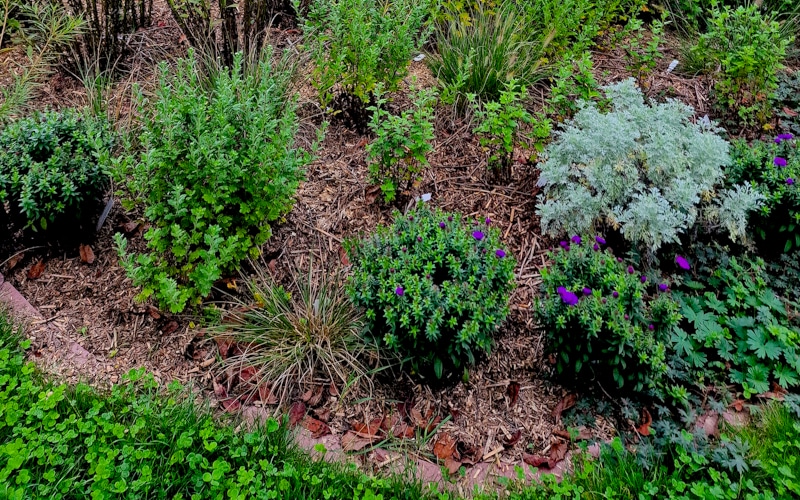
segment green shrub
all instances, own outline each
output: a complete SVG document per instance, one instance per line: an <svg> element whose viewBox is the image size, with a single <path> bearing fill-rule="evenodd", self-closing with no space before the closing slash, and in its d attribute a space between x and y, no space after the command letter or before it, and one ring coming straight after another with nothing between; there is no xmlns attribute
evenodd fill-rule
<svg viewBox="0 0 800 500"><path fill-rule="evenodd" d="M506 180L510 180L515 146L520 145L519 135L521 126L534 124L533 136L537 139L542 140L548 138L551 131L549 119L541 117L537 120L522 106L521 102L527 91L525 87L518 88L513 79L500 94L498 101L476 102L471 94L475 120L477 124L473 131L479 138L480 144L488 153L488 168L494 171Z"/></svg>
<svg viewBox="0 0 800 500"><path fill-rule="evenodd" d="M12 334L8 318L0 313L0 428L0 498L12 500L109 498L130 499L150 498L179 499L290 499L375 500L379 498L416 499L439 497L432 492L426 494L418 484L405 482L395 477L372 477L346 466L313 459L297 450L287 429L272 417L253 427L229 416L216 417L208 407L196 405L197 395L184 390L176 382L162 388L142 369L132 371L106 393L82 384L72 388L64 384L47 383L18 347L18 337Z"/></svg>
<svg viewBox="0 0 800 500"><path fill-rule="evenodd" d="M55 227L54 223L65 224L80 222L94 215L93 211L108 186L108 168L113 137L106 123L87 118L72 109L59 112L34 113L31 117L18 120L7 125L0 133L0 213L3 203L8 203L12 220L18 220L34 230Z"/></svg>
<svg viewBox="0 0 800 500"><path fill-rule="evenodd" d="M195 304L210 293L213 283L227 273L233 272L242 259L259 255L259 248L271 235L270 223L280 219L292 206L295 191L311 158L307 151L295 147L294 138L298 125L294 102L287 90L290 74L282 69L273 67L266 56L251 72L242 72L242 54L236 56L234 67L203 78L193 57L179 61L176 76L170 76L166 64L161 65L160 83L150 112L147 100L140 99L144 121L140 142L144 151L139 157L128 157L119 172L138 202L144 203L144 215L150 226L145 235L149 252L138 255L126 255L124 239L118 234L117 241L123 264L136 286L142 286L141 300L153 295L161 305L173 312L180 312L189 304Z"/></svg>
<svg viewBox="0 0 800 500"><path fill-rule="evenodd" d="M394 91L402 79L406 76L411 59L425 42L431 31L427 21L431 1L399 0L384 3L378 0L313 0L303 21L305 43L314 63L312 82L319 93L320 102L327 108L337 93L353 96L365 104L369 102L377 85L382 84L385 91Z"/></svg>
<svg viewBox="0 0 800 500"><path fill-rule="evenodd" d="M553 115L557 121L561 121L572 118L579 109L578 104L582 102L594 101L600 98L599 85L594 76L591 52L586 51L578 57L572 58L567 57L556 69L551 79L551 85L546 110L549 115Z"/></svg>
<svg viewBox="0 0 800 500"><path fill-rule="evenodd" d="M775 93L774 106L777 116L780 120L780 124L783 131L791 133L796 136L800 135L800 70L792 72L780 72L778 75L778 86Z"/></svg>
<svg viewBox="0 0 800 500"><path fill-rule="evenodd" d="M398 115L391 115L385 108L386 101L379 86L375 91L376 105L369 108L373 113L369 126L376 137L367 147L370 176L370 182L380 186L386 203L396 200L398 194L407 191L413 182L420 180L422 169L429 165L426 156L432 149L431 142L434 138L433 116L436 99L435 91L421 90L412 94L413 108Z"/></svg>
<svg viewBox="0 0 800 500"><path fill-rule="evenodd" d="M781 249L786 252L793 248L800 248L800 183L800 166L800 153L798 153L797 142L790 134L781 134L774 141L769 143L757 141L750 146L743 140L734 142L732 150L733 165L728 169L730 183L747 183L764 196L764 202L760 209L750 216L750 225L765 253L773 256Z"/></svg>
<svg viewBox="0 0 800 500"><path fill-rule="evenodd" d="M247 279L247 293L234 297L218 323L208 330L224 344L234 343L239 347L234 355L225 358L221 363L220 372L254 372L247 380L241 379L240 390L258 394L264 386L281 402L285 403L292 389L325 379L342 390L347 387L353 387L370 372L361 357L367 354L377 355L373 346L362 337L364 322L363 316L350 301L343 286L343 275L339 272L329 274L309 268L308 272L294 278L292 285L286 288L276 283L264 266L255 264L255 277Z"/></svg>
<svg viewBox="0 0 800 500"><path fill-rule="evenodd" d="M609 101L610 112L602 113L594 103L586 103L545 150L546 161L539 165L541 170L539 185L544 187L544 200L537 205L543 231L551 235L584 233L605 228L619 229L623 236L644 252L654 252L666 243L674 243L699 221L711 228L722 227L732 239L744 238L748 213L759 206L762 196L747 185L738 185L728 189L720 189L725 176L722 167L730 162L728 143L719 136L715 127L691 122L693 109L677 101L647 104L632 79L602 88Z"/></svg>
<svg viewBox="0 0 800 500"><path fill-rule="evenodd" d="M379 228L376 234L362 241L349 241L347 248L354 271L347 287L352 300L365 310L371 333L382 340L387 347L410 359L416 370L425 375L432 368L437 378L441 378L445 369L474 363L477 354L489 352L492 344L492 334L508 313L508 299L514 284L514 261L500 245L498 230L487 224L465 223L460 215L429 209L423 205L405 216L396 212L393 226Z"/></svg>
<svg viewBox="0 0 800 500"><path fill-rule="evenodd" d="M527 24L525 16L513 2L507 0L495 10L480 9L470 18L457 17L445 26L440 26L436 33L437 53L428 55L428 66L440 82L444 102L461 104L460 99L468 94L474 94L481 100L496 100L513 79L523 86L529 86L543 77L542 62L546 41Z"/></svg>
<svg viewBox="0 0 800 500"><path fill-rule="evenodd" d="M781 24L768 14L762 14L757 5L752 4L746 7L713 9L707 32L701 36L694 50L704 58L707 70L720 73L714 87L716 98L721 105L737 113L739 117L745 124L764 123L772 116L771 100L777 87L777 73L783 66L787 48L792 40L781 28Z"/></svg>
<svg viewBox="0 0 800 500"><path fill-rule="evenodd" d="M631 266L627 266L603 248L605 241L601 236L591 240L584 240L574 235L571 240L561 242L561 249L549 254L550 265L541 270L543 299L538 302L536 311L547 336L546 352L555 354L557 373L570 382L590 378L630 391L640 391L654 387L666 370L666 344L670 331L680 317L677 311L678 307L663 283L651 283Z"/></svg>
<svg viewBox="0 0 800 500"><path fill-rule="evenodd" d="M732 256L727 265L717 267L704 282L690 284L698 291L677 294L684 319L680 327L675 329L671 340L673 348L695 371L710 375L717 373L728 374L730 382L743 386L745 398L770 390L772 381L789 390L800 385L800 325L795 317L789 314L786 304L768 287L764 262L759 259L740 262Z"/></svg>

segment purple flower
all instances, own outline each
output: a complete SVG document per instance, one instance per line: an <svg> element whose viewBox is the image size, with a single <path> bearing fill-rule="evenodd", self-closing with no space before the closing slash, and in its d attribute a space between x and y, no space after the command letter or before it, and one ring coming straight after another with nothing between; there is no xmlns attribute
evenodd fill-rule
<svg viewBox="0 0 800 500"><path fill-rule="evenodd" d="M408 219L409 221L413 221L414 217L413 216L409 216Z"/></svg>
<svg viewBox="0 0 800 500"><path fill-rule="evenodd" d="M624 261L623 260L621 257L617 257L616 261L620 263Z"/></svg>
<svg viewBox="0 0 800 500"><path fill-rule="evenodd" d="M787 178L786 180L786 184L789 185L793 185L794 183L794 179L792 178Z"/></svg>
<svg viewBox="0 0 800 500"><path fill-rule="evenodd" d="M578 299L577 295L565 289L565 287L561 286L557 290L563 302L569 306L573 306L577 304L579 299Z"/></svg>
<svg viewBox="0 0 800 500"><path fill-rule="evenodd" d="M453 221L453 217L452 216L448 216L447 220L450 222L452 222Z"/></svg>
<svg viewBox="0 0 800 500"><path fill-rule="evenodd" d="M491 223L491 219L488 217L486 217L485 220L485 224L488 225Z"/></svg>
<svg viewBox="0 0 800 500"><path fill-rule="evenodd" d="M396 295L400 296L404 296L404 290L402 286L398 286L395 290Z"/></svg>
<svg viewBox="0 0 800 500"><path fill-rule="evenodd" d="M605 245L606 244L606 240L602 237L600 236L596 236L595 239L596 242L601 245Z"/></svg>
<svg viewBox="0 0 800 500"><path fill-rule="evenodd" d="M507 255L506 254L502 249L498 249L495 253L498 258L503 258Z"/></svg>
<svg viewBox="0 0 800 500"><path fill-rule="evenodd" d="M628 320L629 319L629 315L627 314L625 314L624 317L625 320Z"/></svg>
<svg viewBox="0 0 800 500"><path fill-rule="evenodd" d="M594 244L593 246L593 250L595 251L599 251L600 248L598 244Z"/></svg>
<svg viewBox="0 0 800 500"><path fill-rule="evenodd" d="M484 237L484 233L480 231L474 231L472 234L472 235L475 239L479 241L483 239Z"/></svg>
<svg viewBox="0 0 800 500"><path fill-rule="evenodd" d="M685 270L689 270L692 268L691 267L688 261L684 257L680 255L676 255L675 260L676 263L681 269Z"/></svg>
<svg viewBox="0 0 800 500"><path fill-rule="evenodd" d="M788 133L786 134L780 134L776 137L774 141L776 144L780 144L783 140L790 140L794 138L793 134Z"/></svg>
<svg viewBox="0 0 800 500"><path fill-rule="evenodd" d="M445 222L440 222L439 225L440 229L441 227L442 229L446 227L446 226Z"/></svg>
<svg viewBox="0 0 800 500"><path fill-rule="evenodd" d="M630 274L632 274L634 273L634 269L633 266L628 266L627 268L627 272Z"/></svg>
<svg viewBox="0 0 800 500"><path fill-rule="evenodd" d="M614 298L618 298L619 296L619 295L618 291L614 291L613 290L612 295Z"/></svg>
<svg viewBox="0 0 800 500"><path fill-rule="evenodd" d="M651 331L652 331L656 328L655 327L652 323L648 325L648 329Z"/></svg>
<svg viewBox="0 0 800 500"><path fill-rule="evenodd" d="M787 160L781 157L775 157L773 161L774 165L780 167L785 167L787 164Z"/></svg>
<svg viewBox="0 0 800 500"><path fill-rule="evenodd" d="M642 283L645 283L647 281L647 277L643 275L642 275L640 279Z"/></svg>
<svg viewBox="0 0 800 500"><path fill-rule="evenodd" d="M418 236L417 239L418 242L421 242L422 241L422 237L420 236Z"/></svg>
<svg viewBox="0 0 800 500"><path fill-rule="evenodd" d="M580 236L576 235L571 238L571 241L575 244L579 245L580 244L582 240L581 240Z"/></svg>
<svg viewBox="0 0 800 500"><path fill-rule="evenodd" d="M604 296L601 300L602 303L605 304L607 303L607 300Z"/></svg>
<svg viewBox="0 0 800 500"><path fill-rule="evenodd" d="M659 291L664 292L665 292L668 290L668 286L666 283L662 283L658 285L658 287Z"/></svg>
<svg viewBox="0 0 800 500"><path fill-rule="evenodd" d="M569 245L567 241L565 240L563 240L559 242L559 245L563 248L568 248Z"/></svg>
<svg viewBox="0 0 800 500"><path fill-rule="evenodd" d="M586 295L590 295L592 294L592 290L590 288L586 287L584 287L583 290L583 294Z"/></svg>

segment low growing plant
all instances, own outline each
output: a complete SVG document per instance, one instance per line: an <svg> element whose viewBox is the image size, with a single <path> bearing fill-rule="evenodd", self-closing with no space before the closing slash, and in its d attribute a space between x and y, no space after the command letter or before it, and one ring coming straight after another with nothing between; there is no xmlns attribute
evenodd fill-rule
<svg viewBox="0 0 800 500"><path fill-rule="evenodd" d="M81 223L90 219L109 184L108 169L113 137L107 123L86 117L71 108L60 112L36 112L32 116L12 122L0 131L0 215L4 212L3 203L9 204L11 220L34 230L69 226L72 231Z"/></svg>
<svg viewBox="0 0 800 500"><path fill-rule="evenodd" d="M432 149L431 142L434 138L433 118L436 93L430 90L421 90L414 92L412 96L413 108L394 116L385 109L386 100L379 85L375 92L376 104L369 108L373 113L369 126L377 137L366 147L370 174L370 182L380 186L384 199L388 203L394 202L398 195L407 191L413 182L419 181L421 172L428 164L426 156Z"/></svg>
<svg viewBox="0 0 800 500"><path fill-rule="evenodd" d="M706 33L702 34L694 50L703 56L708 71L719 73L714 89L716 98L721 105L736 113L741 121L748 125L765 123L772 114L771 100L777 87L777 73L782 70L787 48L794 39L783 31L779 22L772 16L759 10L758 4L753 3L747 6L714 8Z"/></svg>
<svg viewBox="0 0 800 500"><path fill-rule="evenodd" d="M411 361L416 371L425 375L433 371L437 378L443 377L452 368L463 368L474 363L478 355L488 353L492 345L492 335L508 314L509 295L514 287L513 271L515 262L500 242L499 231L490 225L489 218L482 224L465 222L460 215L431 209L423 205L403 216L396 211L394 223L389 227L382 227L373 235L361 241L349 241L346 248L354 270L348 284L348 291L355 304L364 308L370 332L385 346Z"/></svg>
<svg viewBox="0 0 800 500"><path fill-rule="evenodd" d="M746 184L723 189L724 166L730 163L728 143L718 135L716 127L692 122L693 109L675 100L647 104L632 78L603 88L611 111L602 113L593 102L585 104L545 150L546 161L540 164L539 185L544 187L543 199L537 206L543 232L552 235L598 232L603 228L618 229L626 239L649 256L667 243L677 243L680 235L702 222L708 229L723 228L733 240L746 236L747 214L761 204L762 195Z"/></svg>
<svg viewBox="0 0 800 500"><path fill-rule="evenodd" d="M783 132L787 132L800 137L800 70L792 72L780 72L777 77L778 83L774 99L774 106L777 116L780 120L780 126Z"/></svg>
<svg viewBox="0 0 800 500"><path fill-rule="evenodd" d="M572 118L579 109L579 103L597 100L601 97L599 90L599 86L593 73L593 66L591 52L583 52L579 57L567 57L558 67L551 78L550 94L547 101L546 113L554 116L556 120L561 121Z"/></svg>
<svg viewBox="0 0 800 500"><path fill-rule="evenodd" d="M247 381L240 374L240 380L251 387L251 392L259 396L266 389L281 402L285 402L291 389L315 381L323 381L332 384L342 391L367 377L370 371L364 360L365 354L377 354L375 347L362 337L364 324L363 316L350 301L343 286L344 276L339 272L329 274L309 268L308 272L294 278L292 285L286 288L277 283L262 264L255 264L255 277L247 279L247 293L242 297L233 297L229 308L222 313L221 321L209 329L213 336L223 345L236 344L238 354L225 358L220 366L220 371L247 374Z"/></svg>
<svg viewBox="0 0 800 500"><path fill-rule="evenodd" d="M800 385L800 325L787 309L787 304L768 287L764 263L761 259L740 261L732 256L726 266L719 267L703 282L693 282L689 284L697 292L677 294L684 319L672 335L671 342L674 349L694 370L713 376L714 372L727 374L730 381L743 387L745 398L770 390L773 382L785 389L791 390Z"/></svg>
<svg viewBox="0 0 800 500"><path fill-rule="evenodd" d="M511 179L511 167L514 159L513 155L515 146L520 145L520 128L526 125L534 125L533 132L536 139L543 140L550 136L550 123L547 118L541 116L536 119L524 108L521 101L527 94L526 87L518 87L513 79L500 94L498 101L489 101L482 103L477 102L472 94L469 97L472 103L475 120L477 124L473 131L478 137L481 145L488 153L487 167L501 178L507 180Z"/></svg>
<svg viewBox="0 0 800 500"><path fill-rule="evenodd" d="M575 383L579 380L595 379L609 389L615 388L638 392L653 388L666 371L666 344L671 330L679 321L678 306L665 283L651 283L645 275L626 265L604 248L605 240L601 237L586 239L576 235L569 240L560 242L561 249L549 253L550 264L541 270L543 298L537 302L537 315L547 334L546 352L555 354L555 371L568 382Z"/></svg>
<svg viewBox="0 0 800 500"><path fill-rule="evenodd" d="M767 255L775 255L781 250L786 253L793 248L800 248L800 186L794 183L800 181L800 152L798 152L797 141L791 134L780 134L771 142L754 141L751 146L742 140L734 142L732 152L733 164L728 170L730 183L745 183L764 196L764 201L760 209L750 216L750 227L757 237L758 244Z"/></svg>
<svg viewBox="0 0 800 500"><path fill-rule="evenodd" d="M294 100L288 94L289 73L271 63L268 55L251 71L243 72L241 53L231 69L212 73L206 81L193 57L179 61L176 74L171 76L165 63L161 67L160 81L153 104L140 95L139 102L144 121L140 142L143 150L142 155L126 157L117 173L127 184L136 202L144 205L144 216L150 225L145 234L148 251L138 255L128 254L121 234L116 238L123 265L136 286L143 287L139 299L154 297L160 305L175 313L199 302L210 293L213 284L226 273L234 272L243 258L258 256L260 247L271 235L270 223L280 219L292 208L294 192L304 175L303 167L311 161L311 153L295 146L294 139L298 126Z"/></svg>

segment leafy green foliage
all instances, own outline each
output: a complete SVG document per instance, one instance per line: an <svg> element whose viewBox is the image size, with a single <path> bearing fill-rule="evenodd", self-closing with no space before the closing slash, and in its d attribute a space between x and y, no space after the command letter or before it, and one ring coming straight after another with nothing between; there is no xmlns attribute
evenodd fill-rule
<svg viewBox="0 0 800 500"><path fill-rule="evenodd" d="M149 251L139 255L126 255L124 240L118 234L117 241L124 266L136 285L144 287L139 298L155 297L160 304L173 312L179 312L208 295L214 282L226 273L234 271L243 258L258 256L260 246L271 236L270 223L281 218L292 206L294 193L304 174L303 167L312 160L310 154L293 143L298 124L294 103L286 91L290 73L272 66L267 56L250 72L243 72L241 55L237 55L234 67L212 74L207 81L202 78L193 57L179 62L176 76L170 76L164 64L152 111L147 110L148 101L140 97L144 124L140 139L144 152L138 157L128 156L122 164L118 173L145 208L144 216L151 224L145 235Z"/></svg>
<svg viewBox="0 0 800 500"><path fill-rule="evenodd" d="M544 187L543 200L536 205L543 231L553 236L588 232L603 228L617 229L641 251L653 253L667 243L673 243L698 222L704 222L708 228L724 228L732 239L745 237L748 212L759 206L762 196L747 185L738 185L729 189L720 189L724 176L723 166L730 162L728 143L718 135L714 126L692 123L693 109L677 101L647 104L632 78L603 88L611 111L602 113L594 103L586 103L545 150L546 161L539 164L541 170L539 185Z"/></svg>
<svg viewBox="0 0 800 500"><path fill-rule="evenodd" d="M318 91L321 103L327 107L339 91L356 97L364 103L368 103L377 85L382 84L385 91L394 91L407 73L410 60L425 42L431 31L427 21L431 0L398 0L386 3L376 0L313 0L303 21L306 46L314 62L312 82Z"/></svg>
<svg viewBox="0 0 800 500"><path fill-rule="evenodd" d="M2 203L9 202L12 220L19 219L32 229L46 229L55 222L66 223L80 221L93 215L92 210L103 195L108 185L108 168L113 137L106 123L85 117L76 111L68 109L61 112L35 113L31 116L11 123L0 132L0 212L3 212Z"/></svg>
<svg viewBox="0 0 800 500"><path fill-rule="evenodd" d="M519 136L521 127L535 123L534 132L537 139L543 140L549 137L551 132L549 119L541 117L537 120L524 108L521 102L527 93L526 87L518 87L515 81L511 80L506 89L501 92L498 101L490 101L479 103L470 95L477 124L473 131L479 138L480 144L489 153L487 166L492 170L499 172L508 179L510 175L514 149L520 143Z"/></svg>
<svg viewBox="0 0 800 500"><path fill-rule="evenodd" d="M362 241L349 241L347 247L354 271L347 286L352 300L365 310L371 332L389 348L410 359L417 371L427 374L432 368L437 378L441 378L445 369L474 363L477 353L488 353L492 344L492 333L508 314L508 299L514 284L513 270L515 263L501 246L498 230L487 224L465 223L460 215L430 209L423 205L404 216L396 212L393 226L379 228L376 234Z"/></svg>
<svg viewBox="0 0 800 500"><path fill-rule="evenodd" d="M767 286L763 260L741 262L732 257L727 266L717 268L702 285L696 284L699 294L678 293L684 319L680 327L675 329L671 340L674 350L694 369L704 373L729 372L730 381L743 387L745 397L769 391L772 381L789 390L800 385L800 325L788 312L785 302Z"/></svg>
<svg viewBox="0 0 800 500"><path fill-rule="evenodd" d="M630 34L623 46L626 52L626 57L628 62L627 69L635 75L640 82L655 70L657 63L663 56L660 46L664 41L664 29L667 16L665 12L660 19L654 19L650 26L649 33L645 30L643 21L635 16L631 18L625 28L624 32Z"/></svg>
<svg viewBox="0 0 800 500"><path fill-rule="evenodd" d="M777 77L778 84L773 102L776 110L776 114L780 120L782 128L796 136L800 136L800 70L792 72L780 72Z"/></svg>
<svg viewBox="0 0 800 500"><path fill-rule="evenodd" d="M581 101L590 102L600 98L599 86L593 74L593 65L591 53L587 51L577 57L571 58L567 57L558 67L551 79L550 94L547 101L547 113L554 116L559 122L571 118L577 113Z"/></svg>
<svg viewBox="0 0 800 500"><path fill-rule="evenodd" d="M370 127L377 137L367 147L371 183L380 185L386 203L394 201L399 193L407 190L413 181L419 180L422 169L428 165L426 154L432 150L431 142L434 138L433 107L436 101L436 91L423 90L413 93L411 97L413 109L405 110L399 115L391 115L384 107L387 101L382 94L380 84L375 91L376 105L369 108L372 112Z"/></svg>
<svg viewBox="0 0 800 500"><path fill-rule="evenodd" d="M74 387L46 382L17 346L18 340L7 317L0 312L0 431L0 497L11 500L101 498L173 498L218 499L223 498L376 500L380 498L417 499L428 497L417 484L403 482L397 478L375 478L338 464L314 460L296 450L285 427L271 417L257 426L241 426L239 421L228 417L217 420L209 408L196 406L195 396L175 383L166 388L159 387L151 375L145 375L143 369L132 371L106 394L83 384Z"/></svg>
<svg viewBox="0 0 800 500"><path fill-rule="evenodd" d="M591 378L611 384L603 386L634 391L642 391L653 387L666 371L666 343L670 331L680 318L677 304L668 292L659 292L656 283L643 282L645 278L613 256L610 251L601 249L601 244L582 240L575 235L570 242L562 241L560 250L549 253L550 265L541 271L543 298L538 301L536 311L547 336L546 352L555 354L557 373L570 382Z"/></svg>
<svg viewBox="0 0 800 500"><path fill-rule="evenodd" d="M750 226L758 238L762 251L770 255L775 255L778 250L788 251L793 248L800 248L800 184L795 184L800 178L800 157L796 139L777 139L780 143L755 141L749 146L743 139L733 143L732 154L733 163L728 170L728 183L747 183L764 196L764 201L760 209L750 216Z"/></svg>
<svg viewBox="0 0 800 500"><path fill-rule="evenodd" d="M755 3L746 7L713 9L707 32L702 34L694 50L705 59L707 71L720 73L714 86L717 102L738 114L739 119L746 124L764 123L770 118L772 110L770 101L777 87L777 73L783 66L787 48L792 40L781 28L781 24L768 14L763 14Z"/></svg>

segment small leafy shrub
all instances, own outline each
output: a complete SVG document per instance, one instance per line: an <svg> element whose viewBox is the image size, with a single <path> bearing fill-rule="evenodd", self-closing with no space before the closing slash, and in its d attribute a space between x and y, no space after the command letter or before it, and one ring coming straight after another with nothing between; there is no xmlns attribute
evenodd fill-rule
<svg viewBox="0 0 800 500"><path fill-rule="evenodd" d="M759 259L741 262L732 256L727 266L718 267L703 283L689 283L698 292L677 294L684 319L680 327L675 329L671 340L674 350L694 369L710 374L714 371L729 374L730 382L741 385L746 398L770 390L772 381L789 390L800 385L800 325L795 317L789 314L785 302L768 287L764 262Z"/></svg>
<svg viewBox="0 0 800 500"><path fill-rule="evenodd" d="M29 117L12 122L0 131L0 214L4 211L3 204L7 203L10 210L10 218L34 230L79 223L91 218L109 183L107 170L110 160L113 137L106 123L85 117L76 111L70 109L60 112L35 113Z"/></svg>
<svg viewBox="0 0 800 500"><path fill-rule="evenodd" d="M732 239L745 237L748 213L759 206L762 196L746 184L720 190L724 175L723 167L730 162L728 143L717 135L715 128L691 121L693 109L673 99L663 103L647 104L632 79L602 88L609 101L610 112L603 113L593 103L586 103L545 150L546 161L539 165L541 170L539 185L544 187L544 200L537 205L543 231L551 235L597 232L604 227L618 229L626 239L645 252L656 252L663 244L678 242L680 236L701 220L709 227L723 227Z"/></svg>
<svg viewBox="0 0 800 500"><path fill-rule="evenodd" d="M393 202L399 193L407 191L413 182L418 180L424 167L429 166L426 156L432 149L431 142L434 138L433 107L436 101L436 92L428 90L421 90L412 94L413 109L405 110L399 115L391 115L384 107L387 101L383 96L379 86L375 91L376 105L369 108L373 113L369 126L376 135L375 139L367 148L370 176L370 182L380 186L386 203Z"/></svg>
<svg viewBox="0 0 800 500"><path fill-rule="evenodd" d="M263 265L255 265L256 276L248 281L245 297L234 297L230 308L224 312L220 322L211 328L212 335L223 344L236 344L235 355L225 358L220 367L220 372L253 374L246 380L239 379L251 387L251 392L256 393L266 386L279 401L285 402L291 389L310 382L323 380L340 388L351 387L368 374L369 368L360 360L363 354L376 351L362 338L364 318L350 301L342 284L344 279L340 273L315 272L313 267L301 276L296 276L289 289L279 285L269 274Z"/></svg>
<svg viewBox="0 0 800 500"><path fill-rule="evenodd" d="M782 253L777 261L767 262L768 284L779 295L789 299L795 302L800 302L800 248L786 253Z"/></svg>
<svg viewBox="0 0 800 500"><path fill-rule="evenodd" d="M549 254L550 264L541 271L543 299L538 302L536 312L547 334L546 352L555 354L556 372L570 382L591 378L628 391L642 391L654 387L666 370L666 344L670 331L680 318L677 305L664 283L651 283L631 266L627 266L602 247L606 241L600 237L589 241L574 235L570 241L561 241L561 248Z"/></svg>
<svg viewBox="0 0 800 500"><path fill-rule="evenodd" d="M664 42L664 29L666 22L666 12L661 19L654 19L650 25L649 33L644 27L644 22L636 16L630 19L625 29L629 36L623 46L626 52L626 58L628 62L627 69L635 75L640 82L654 71L659 60L664 57L659 46Z"/></svg>
<svg viewBox="0 0 800 500"><path fill-rule="evenodd" d="M600 98L599 86L593 74L593 65L591 53L587 51L574 58L567 57L558 67L551 79L550 95L547 102L547 113L554 116L556 120L561 121L572 118L579 109L578 104L582 101L594 101Z"/></svg>
<svg viewBox="0 0 800 500"><path fill-rule="evenodd" d="M488 101L481 104L473 99L472 104L477 125L472 132L478 136L481 146L488 151L488 159L487 166L501 177L508 180L511 176L514 149L519 143L520 128L526 125L536 124L534 132L538 139L544 139L550 136L550 121L543 117L537 120L522 106L521 101L527 93L526 87L518 87L513 79L501 93L498 101Z"/></svg>
<svg viewBox="0 0 800 500"><path fill-rule="evenodd" d="M476 355L490 351L494 331L507 315L509 295L514 286L514 261L499 241L499 231L488 224L465 223L460 215L429 209L423 205L404 216L396 212L393 226L379 228L376 234L364 240L348 242L347 249L354 270L348 284L348 291L355 304L364 308L370 330L385 346L410 359L417 371L427 375L432 368L437 378L442 378L445 368L456 368L475 363Z"/></svg>
<svg viewBox="0 0 800 500"><path fill-rule="evenodd" d="M436 35L437 54L429 54L427 59L429 67L440 83L445 102L461 104L460 99L468 94L474 94L481 100L498 100L502 91L514 80L521 86L529 86L544 77L542 58L547 40L530 28L523 13L512 1L507 0L495 9L479 8L471 18L456 17L449 23L438 28Z"/></svg>
<svg viewBox="0 0 800 500"><path fill-rule="evenodd" d="M411 59L426 41L431 31L427 21L431 1L399 0L386 3L376 0L312 0L307 15L302 21L306 44L314 63L312 82L318 92L321 103L327 108L338 94L353 97L363 105L369 103L377 84L382 84L385 91L394 91L401 80L406 76Z"/></svg>
<svg viewBox="0 0 800 500"><path fill-rule="evenodd" d="M768 14L763 14L754 3L746 7L713 9L707 32L702 34L694 50L705 58L708 71L721 71L714 86L717 102L737 114L739 119L747 125L765 123L771 116L771 100L777 87L777 73L783 66L787 48L792 40L781 28L781 24Z"/></svg>
<svg viewBox="0 0 800 500"><path fill-rule="evenodd" d="M145 234L149 252L128 256L124 239L118 234L117 241L123 265L136 286L143 286L140 299L154 296L160 305L176 313L208 296L214 282L236 269L240 261L248 256L255 257L271 233L270 223L281 218L292 206L294 193L304 174L303 168L312 158L307 151L295 147L294 138L298 125L294 101L287 95L288 73L272 66L266 56L253 71L243 72L241 54L236 56L233 68L212 74L207 82L203 80L193 57L179 61L176 76L170 76L166 65L161 65L161 77L151 112L147 112L147 101L139 98L144 121L140 142L144 152L138 157L129 156L118 171L139 203L145 204L144 216L151 225Z"/></svg>
<svg viewBox="0 0 800 500"><path fill-rule="evenodd" d="M744 140L734 142L732 150L733 165L728 169L730 183L747 183L755 190L763 195L764 201L760 209L750 216L750 226L757 237L759 245L765 254L775 256L779 250L786 252L793 248L800 248L800 183L800 155L796 141L791 134L781 134L774 141L768 142L755 141L750 147Z"/></svg>

